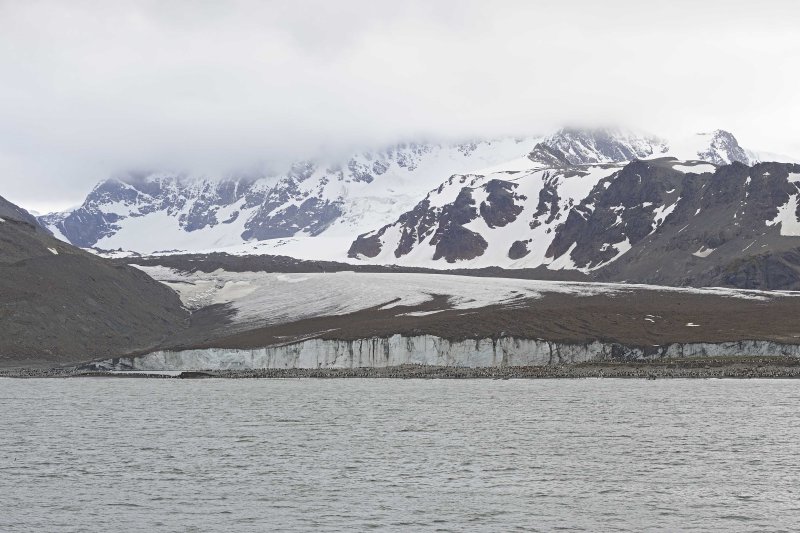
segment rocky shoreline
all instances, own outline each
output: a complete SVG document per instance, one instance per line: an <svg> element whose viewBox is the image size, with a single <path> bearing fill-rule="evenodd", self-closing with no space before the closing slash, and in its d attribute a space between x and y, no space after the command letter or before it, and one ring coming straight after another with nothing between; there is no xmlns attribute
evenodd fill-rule
<svg viewBox="0 0 800 533"><path fill-rule="evenodd" d="M211 378L240 379L256 378L277 379L309 378L316 379L367 378L392 379L579 379L583 378L686 379L730 378L737 379L766 378L800 378L800 358L784 357L727 357L721 358L666 359L656 361L640 362L599 361L564 365L487 367L438 366L415 364L386 367L334 368L305 369L301 368L191 371L165 373L155 372L122 372L88 371L77 368L37 369L8 369L0 371L0 377L13 378L73 378L77 377L100 378L193 379Z"/></svg>

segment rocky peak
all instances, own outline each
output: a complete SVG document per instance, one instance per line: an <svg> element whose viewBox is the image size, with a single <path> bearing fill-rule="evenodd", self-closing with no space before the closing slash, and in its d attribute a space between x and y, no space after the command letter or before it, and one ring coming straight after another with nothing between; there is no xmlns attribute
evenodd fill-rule
<svg viewBox="0 0 800 533"><path fill-rule="evenodd" d="M739 144L734 135L727 131L718 129L710 133L704 133L699 135L708 138L708 143L706 148L698 150L697 154L700 159L711 163L715 165L724 165L736 162L742 163L748 165L753 164L745 151Z"/></svg>
<svg viewBox="0 0 800 533"><path fill-rule="evenodd" d="M635 160L666 152L667 146L664 141L654 136L614 129L585 129L563 128L536 145L527 157L533 161L543 163L549 166L559 166L614 163Z"/></svg>

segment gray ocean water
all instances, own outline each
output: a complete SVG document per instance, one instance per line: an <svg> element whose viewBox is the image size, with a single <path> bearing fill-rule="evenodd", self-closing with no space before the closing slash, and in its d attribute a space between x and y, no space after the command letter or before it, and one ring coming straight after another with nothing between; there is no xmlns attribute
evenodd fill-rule
<svg viewBox="0 0 800 533"><path fill-rule="evenodd" d="M158 380L127 379L0 380L0 531L331 531L376 529L402 531L629 531L662 530L791 531L800 526L800 381L474 380L456 381L376 380Z"/></svg>

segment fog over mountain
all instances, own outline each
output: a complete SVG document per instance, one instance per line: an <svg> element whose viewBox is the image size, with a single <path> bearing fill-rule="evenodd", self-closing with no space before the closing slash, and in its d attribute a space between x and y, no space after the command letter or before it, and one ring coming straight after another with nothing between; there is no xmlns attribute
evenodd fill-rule
<svg viewBox="0 0 800 533"><path fill-rule="evenodd" d="M81 203L96 182L118 173L136 170L185 170L216 174L279 168L304 157L330 152L332 158L404 142L459 142L503 136L539 136L565 125L590 126L612 122L665 135L684 135L721 128L735 133L742 146L790 154L800 154L800 100L795 96L800 76L793 65L800 54L800 9L794 1L671 3L662 6L623 1L564 6L541 2L414 1L402 3L351 1L102 2L89 0L67 3L50 1L0 2L0 181L5 197L27 208L47 213Z"/></svg>

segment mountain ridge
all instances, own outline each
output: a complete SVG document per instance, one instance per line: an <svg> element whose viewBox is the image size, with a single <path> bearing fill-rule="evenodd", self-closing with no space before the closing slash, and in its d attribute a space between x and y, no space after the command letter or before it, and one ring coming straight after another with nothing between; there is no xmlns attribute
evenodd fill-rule
<svg viewBox="0 0 800 533"><path fill-rule="evenodd" d="M583 130L567 127L545 137L513 138L448 145L406 143L383 151L359 153L335 164L309 160L296 163L286 173L274 176L235 176L217 180L177 173L140 173L101 181L77 210L38 218L58 237L87 248L128 250L146 254L227 251L232 253L286 255L298 258L445 268L479 268L483 267L573 269L588 273L608 267L669 216L679 196L649 191L634 194L635 186L616 195L633 195L617 203L618 210L644 204L636 224L625 214L621 229L600 232L608 238L589 254L586 250L592 228L580 224L579 218L599 220L592 203L583 201L599 186L610 188L619 175L626 179L625 167L645 160L661 178L647 177L650 189L660 178L678 185L689 174L713 174L718 167L731 164L758 165L760 153L742 148L730 132L716 130L677 141L616 129ZM588 236L565 237L578 231Z"/></svg>

